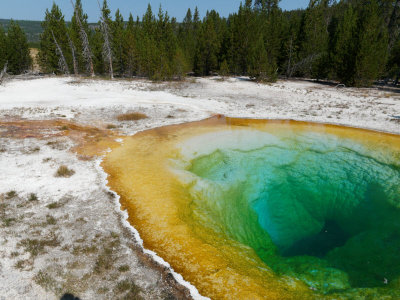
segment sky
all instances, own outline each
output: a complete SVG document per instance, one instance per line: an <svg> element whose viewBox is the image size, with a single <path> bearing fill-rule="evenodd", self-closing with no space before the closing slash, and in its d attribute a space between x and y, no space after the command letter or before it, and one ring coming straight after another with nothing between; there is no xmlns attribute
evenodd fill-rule
<svg viewBox="0 0 400 300"><path fill-rule="evenodd" d="M148 3L152 4L153 11L158 12L159 5L161 4L164 10L167 10L170 16L176 17L180 22L184 17L188 8L198 7L202 18L208 10L214 9L223 16L227 16L231 13L237 11L242 0L149 0L145 1L141 0L107 0L113 14L118 7L126 20L131 11L135 18L138 14L140 17L145 13ZM66 17L66 20L70 20L72 13L72 6L69 0L0 0L0 19L31 20L43 20L46 8L51 8L53 1L59 6ZM88 14L90 22L98 22L99 10L97 0L82 0L84 11ZM287 10L299 8L305 8L310 0L282 0L280 5L283 9Z"/></svg>

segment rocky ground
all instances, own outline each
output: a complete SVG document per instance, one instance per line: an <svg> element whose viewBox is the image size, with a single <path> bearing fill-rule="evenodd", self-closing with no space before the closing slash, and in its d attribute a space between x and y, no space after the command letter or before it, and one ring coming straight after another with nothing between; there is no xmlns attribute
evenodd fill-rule
<svg viewBox="0 0 400 300"><path fill-rule="evenodd" d="M144 252L139 239L125 223L125 217L119 209L118 197L105 186L106 176L100 167L100 157L86 157L74 153L78 140L68 124L77 123L115 134L130 135L149 128L197 120L218 114L236 117L291 119L339 124L400 134L400 94L398 90L364 89L350 89L304 81L279 81L273 84L260 85L243 78L210 78L188 79L183 82L154 83L143 80L99 80L51 77L29 79L21 77L7 80L0 89L0 299L58 299L66 292L83 299L173 299L200 298L194 287L184 282L165 265L157 263L148 252ZM119 115L133 112L145 114L147 118L136 120L122 120ZM61 125L33 126L31 120L39 122L46 120L60 120ZM62 134L69 130L71 134Z"/></svg>

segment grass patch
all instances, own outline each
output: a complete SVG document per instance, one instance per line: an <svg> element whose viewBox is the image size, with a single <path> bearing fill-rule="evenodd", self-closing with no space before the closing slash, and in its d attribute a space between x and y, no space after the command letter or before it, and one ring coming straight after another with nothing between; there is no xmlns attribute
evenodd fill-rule
<svg viewBox="0 0 400 300"><path fill-rule="evenodd" d="M116 286L114 291L119 294L124 293L126 293L122 299L143 299L139 295L141 291L140 287L137 286L133 281L129 280L123 280L119 282L118 282L117 286Z"/></svg>
<svg viewBox="0 0 400 300"><path fill-rule="evenodd" d="M121 293L126 291L130 289L131 285L131 282L128 280L123 280L119 282L118 283L115 290L116 290L117 293Z"/></svg>
<svg viewBox="0 0 400 300"><path fill-rule="evenodd" d="M14 266L16 269L23 270L30 269L28 268L32 267L32 262L29 260L18 260Z"/></svg>
<svg viewBox="0 0 400 300"><path fill-rule="evenodd" d="M61 165L57 170L55 176L58 177L71 177L74 173L75 175L75 171L71 169L64 165Z"/></svg>
<svg viewBox="0 0 400 300"><path fill-rule="evenodd" d="M16 221L16 219L14 218L2 218L3 224L4 227L8 227L12 225L12 223Z"/></svg>
<svg viewBox="0 0 400 300"><path fill-rule="evenodd" d="M50 209L56 209L61 207L65 204L58 202L55 202L48 204L46 207Z"/></svg>
<svg viewBox="0 0 400 300"><path fill-rule="evenodd" d="M129 265L128 265L124 264L126 265L121 265L118 269L118 271L122 272L126 272L129 271L130 268Z"/></svg>
<svg viewBox="0 0 400 300"><path fill-rule="evenodd" d="M134 113L129 113L118 115L117 118L118 121L135 121L145 119L149 117L146 114L138 112L132 112Z"/></svg>
<svg viewBox="0 0 400 300"><path fill-rule="evenodd" d="M47 273L43 271L39 271L34 277L34 282L43 288L47 291L53 290L56 284L56 282L53 278L52 276L51 276Z"/></svg>
<svg viewBox="0 0 400 300"><path fill-rule="evenodd" d="M36 257L40 254L45 252L45 247L56 247L60 245L59 241L55 235L53 235L48 238L39 240L40 239L25 239L18 243L17 246L22 247L23 247L25 251L30 253L32 257Z"/></svg>
<svg viewBox="0 0 400 300"><path fill-rule="evenodd" d="M109 290L109 288L107 287L102 287L100 288L96 291L100 294L104 294L108 292Z"/></svg>
<svg viewBox="0 0 400 300"><path fill-rule="evenodd" d="M36 146L37 147L31 148L29 149L28 153L32 153L39 152L40 151L40 147Z"/></svg>
<svg viewBox="0 0 400 300"><path fill-rule="evenodd" d="M28 201L38 201L38 198L36 194L32 193L31 193L28 198Z"/></svg>
<svg viewBox="0 0 400 300"><path fill-rule="evenodd" d="M110 232L110 236L102 238L101 241L104 246L103 250L101 252L98 256L95 262L94 268L94 272L98 274L100 274L112 268L116 259L117 258L113 255L115 250L116 249L120 247L120 239L118 234L114 232Z"/></svg>
<svg viewBox="0 0 400 300"><path fill-rule="evenodd" d="M17 251L12 251L14 252L11 252L10 256L13 258L18 256L21 254Z"/></svg>
<svg viewBox="0 0 400 300"><path fill-rule="evenodd" d="M16 197L17 196L17 192L13 190L6 193L6 199L11 199Z"/></svg>
<svg viewBox="0 0 400 300"><path fill-rule="evenodd" d="M90 246L85 246L87 247L78 246L74 246L72 253L75 255L82 254L88 255L91 254L96 253L98 250L96 246L94 245Z"/></svg>
<svg viewBox="0 0 400 300"><path fill-rule="evenodd" d="M49 225L55 225L57 223L56 219L52 216L50 215L46 215L46 224Z"/></svg>
<svg viewBox="0 0 400 300"><path fill-rule="evenodd" d="M102 252L98 257L95 263L94 270L95 273L99 274L103 272L104 271L111 269L111 268L113 265L114 258L113 256L113 252L112 248L105 248Z"/></svg>

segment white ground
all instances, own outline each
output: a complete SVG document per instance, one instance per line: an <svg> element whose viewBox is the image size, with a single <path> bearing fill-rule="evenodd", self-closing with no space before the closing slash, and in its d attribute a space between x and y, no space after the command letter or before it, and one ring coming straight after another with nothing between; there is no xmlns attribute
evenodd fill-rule
<svg viewBox="0 0 400 300"><path fill-rule="evenodd" d="M15 116L30 119L44 119L60 117L93 124L101 120L105 122L115 122L115 115L128 110L141 111L147 113L151 118L132 127L127 124L122 124L128 133L156 126L201 119L214 114L223 114L228 116L258 118L307 120L308 121L332 123L372 129L396 133L400 133L399 123L395 117L400 117L400 89L398 93L369 89L340 88L303 81L280 81L269 85L257 84L242 78L232 78L222 81L217 78L188 80L182 83L163 83L157 84L142 80L128 81L115 81L75 80L71 78L47 78L32 80L14 80L0 87L0 117Z"/></svg>
<svg viewBox="0 0 400 300"><path fill-rule="evenodd" d="M82 161L69 151L73 143L67 138L55 140L56 144L34 139L0 139L0 299L55 299L65 292L74 292L83 299L106 299L123 297L129 290L118 284L124 280L133 281L141 290L140 295L147 299L160 299L176 294L157 268L143 260L138 253L137 243L123 227L115 201L104 187L104 175L98 167L98 161ZM376 89L344 89L302 81L282 81L268 85L259 85L242 78L231 78L224 81L218 78L189 79L181 83L152 83L144 80L126 81L91 80L67 78L42 78L26 80L10 80L0 87L0 121L23 119L31 120L60 118L96 126L115 125L125 134L133 134L138 131L159 126L197 120L216 114L238 117L303 120L347 125L372 129L400 134L400 93L380 91ZM116 115L137 110L148 115L149 119L133 122L117 122ZM75 170L75 174L69 178L54 178L55 171L62 163ZM46 246L36 249L29 242L43 242ZM112 263L112 267L106 265L98 267L104 257ZM38 201L27 201L31 193L37 194ZM12 190L18 192L16 197L7 197L6 193ZM122 265L129 265L129 271L117 270ZM47 206L52 203L58 203L54 209ZM112 254L106 252L111 248Z"/></svg>

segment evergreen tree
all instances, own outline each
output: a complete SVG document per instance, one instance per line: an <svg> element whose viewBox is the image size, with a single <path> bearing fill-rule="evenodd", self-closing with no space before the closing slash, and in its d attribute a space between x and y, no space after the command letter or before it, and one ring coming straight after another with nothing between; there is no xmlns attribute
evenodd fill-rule
<svg viewBox="0 0 400 300"><path fill-rule="evenodd" d="M355 63L357 51L357 24L358 20L357 13L350 4L346 10L343 17L339 22L337 29L335 33L334 40L331 45L332 57L332 61L336 74L338 80L349 86L355 84Z"/></svg>
<svg viewBox="0 0 400 300"><path fill-rule="evenodd" d="M1 25L0 28L0 72L2 71L7 61L7 38L3 29Z"/></svg>
<svg viewBox="0 0 400 300"><path fill-rule="evenodd" d="M400 0L344 0L340 1L326 0L311 0L307 9L285 12L279 8L279 0L245 0L236 13L230 15L228 19L221 18L216 11L209 11L201 22L197 6L194 12L189 8L183 21L179 23L160 8L158 16L154 16L150 4L142 20L135 22L131 14L126 25L119 10L115 13L115 22L111 20L107 0L102 1L100 27L90 29L82 7L82 0L76 0L75 13L67 30L62 14L57 5L53 5L51 12L47 10L42 33L39 60L43 72L57 72L79 66L79 72L95 70L99 74L109 72L112 78L114 67L119 76L137 75L159 80L179 79L186 73L192 71L199 75L208 75L218 72L223 75L229 74L248 75L258 81L274 81L279 75L334 79L349 85L369 85L384 74L388 78L398 78L400 74L400 64L398 60L400 50ZM0 32L0 64L5 64L4 45L5 34Z"/></svg>
<svg viewBox="0 0 400 300"><path fill-rule="evenodd" d="M355 81L355 85L360 86L369 86L382 74L387 58L388 43L387 36L387 32L382 19L380 16L380 11L377 1L371 0L367 4L363 4L358 26L358 36L357 45L358 51L356 59Z"/></svg>
<svg viewBox="0 0 400 300"><path fill-rule="evenodd" d="M218 70L218 55L220 48L220 41L217 34L216 30L215 21L211 14L207 11L207 15L204 20L198 35L197 46L196 52L194 60L194 73L201 75L208 75Z"/></svg>
<svg viewBox="0 0 400 300"><path fill-rule="evenodd" d="M70 67L72 66L67 35L67 28L60 8L54 3L51 10L52 11L46 10L45 20L42 24L43 31L40 38L39 63L42 71L49 73L60 73L60 65L59 63L60 57L58 53L57 46L54 40L56 40L62 51Z"/></svg>
<svg viewBox="0 0 400 300"><path fill-rule="evenodd" d="M258 38L256 43L251 48L249 57L248 74L249 76L257 81L265 81L271 78L271 74L270 65L267 52L265 48L265 44L261 33Z"/></svg>
<svg viewBox="0 0 400 300"><path fill-rule="evenodd" d="M126 66L126 71L129 76L136 75L137 71L138 64L137 41L137 24L136 26L131 13L125 30L123 48L123 60Z"/></svg>
<svg viewBox="0 0 400 300"><path fill-rule="evenodd" d="M282 34L282 47L279 64L280 62L281 72L289 78L293 76L296 71L298 65L299 59L299 30L301 27L302 20L302 16L303 12L299 10L296 11L286 12L283 13L283 23L284 31Z"/></svg>
<svg viewBox="0 0 400 300"><path fill-rule="evenodd" d="M100 28L100 27L96 28L95 29L93 35L92 33L91 43L93 55L93 58L94 72L98 74L105 74L105 73L107 69L105 65L104 57L103 52L103 44L104 40L103 38L103 34Z"/></svg>
<svg viewBox="0 0 400 300"><path fill-rule="evenodd" d="M302 27L302 31L300 34L301 42L299 52L300 58L302 62L301 70L305 76L310 76L318 79L326 76L328 72L326 67L327 63L329 34L328 35L329 13L329 0L310 0L310 2L303 19Z"/></svg>
<svg viewBox="0 0 400 300"><path fill-rule="evenodd" d="M191 10L189 8L183 21L179 29L179 35L178 39L180 43L179 44L184 53L185 59L192 68L194 61L194 57L196 49L196 36L195 27Z"/></svg>
<svg viewBox="0 0 400 300"><path fill-rule="evenodd" d="M225 77L229 75L229 66L226 59L224 59L220 66L219 75L223 77Z"/></svg>
<svg viewBox="0 0 400 300"><path fill-rule="evenodd" d="M115 71L121 76L125 75L126 69L124 57L124 46L126 43L125 37L124 20L118 8L115 15L115 20L112 24L112 43L113 55L115 63Z"/></svg>
<svg viewBox="0 0 400 300"><path fill-rule="evenodd" d="M103 37L103 58L105 62L106 67L111 79L112 79L114 75L113 64L113 55L111 29L112 28L111 11L108 6L107 0L103 0L103 5L101 9L101 13L100 26Z"/></svg>
<svg viewBox="0 0 400 300"><path fill-rule="evenodd" d="M247 0L244 6L240 5L238 13L233 16L230 20L231 25L230 32L231 38L229 54L231 70L236 74L246 74L248 67L248 60L251 46L254 45L258 36L257 33L260 29L256 21L255 15L252 10L252 1Z"/></svg>
<svg viewBox="0 0 400 300"><path fill-rule="evenodd" d="M277 79L278 71L278 61L280 57L282 49L283 37L283 32L284 26L282 13L278 6L279 1L275 0L258 0L259 2L258 6L262 8L259 10L260 25L257 27L262 28L263 32L263 37L265 45L265 49L267 53L267 69L264 70L265 74L265 78L263 80L275 81ZM260 41L258 39L257 43Z"/></svg>
<svg viewBox="0 0 400 300"><path fill-rule="evenodd" d="M91 35L91 31L88 24L88 16L83 11L82 4L81 0L76 0L75 2L74 13L71 20L69 31L70 38L73 46L76 50L76 57L78 68L80 73L84 73L86 72L91 73L92 63L92 51L90 45Z"/></svg>
<svg viewBox="0 0 400 300"><path fill-rule="evenodd" d="M157 67L157 59L158 51L155 38L156 32L156 22L155 17L149 4L145 14L142 19L142 24L139 36L138 48L139 56L139 73L140 75L152 78L156 73Z"/></svg>
<svg viewBox="0 0 400 300"><path fill-rule="evenodd" d="M26 35L25 34L20 27L18 23L11 21L10 25L8 29L7 40L7 51L8 71L14 74L20 74L27 70L31 67L32 61Z"/></svg>

